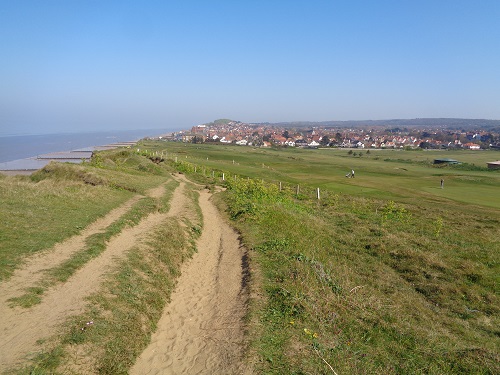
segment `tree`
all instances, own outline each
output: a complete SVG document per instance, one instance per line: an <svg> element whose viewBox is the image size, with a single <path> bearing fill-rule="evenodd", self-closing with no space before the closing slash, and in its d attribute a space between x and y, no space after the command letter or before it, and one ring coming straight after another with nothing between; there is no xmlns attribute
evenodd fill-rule
<svg viewBox="0 0 500 375"><path fill-rule="evenodd" d="M326 146L328 145L330 141L328 137L328 135L327 137L326 135L322 137L320 143L322 146Z"/></svg>
<svg viewBox="0 0 500 375"><path fill-rule="evenodd" d="M192 143L196 144L199 143L203 143L204 140L203 137L194 136L192 139Z"/></svg>
<svg viewBox="0 0 500 375"><path fill-rule="evenodd" d="M432 134L426 131L422 132L422 137L425 138L431 138L432 136Z"/></svg>
<svg viewBox="0 0 500 375"><path fill-rule="evenodd" d="M285 130L283 134L282 133L283 137L285 137L287 140L289 138L289 134L288 130Z"/></svg>

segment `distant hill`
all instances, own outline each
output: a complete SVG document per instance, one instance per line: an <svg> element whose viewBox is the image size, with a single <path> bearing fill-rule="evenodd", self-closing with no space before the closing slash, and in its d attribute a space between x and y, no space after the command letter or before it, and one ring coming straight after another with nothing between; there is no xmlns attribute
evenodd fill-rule
<svg viewBox="0 0 500 375"><path fill-rule="evenodd" d="M473 129L486 129L499 131L500 127L500 120L476 119L446 118L418 118L414 119L399 119L377 120L364 120L342 121L324 121L318 122L304 121L290 122L268 123L261 123L262 125L299 128L304 127L339 127L343 128L388 126L389 127L420 127L460 129L468 130Z"/></svg>
<svg viewBox="0 0 500 375"><path fill-rule="evenodd" d="M240 121L233 120L229 119L218 119L211 122L203 124L209 126L214 125L226 125L232 123L240 123Z"/></svg>

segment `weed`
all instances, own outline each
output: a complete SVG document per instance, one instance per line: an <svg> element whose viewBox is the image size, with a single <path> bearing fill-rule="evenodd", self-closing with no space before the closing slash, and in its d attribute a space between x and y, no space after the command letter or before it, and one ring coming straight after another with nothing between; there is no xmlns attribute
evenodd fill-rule
<svg viewBox="0 0 500 375"><path fill-rule="evenodd" d="M394 202L395 201L390 201L382 208L381 212L382 222L384 223L391 222L395 222L408 223L411 219L411 213L405 208L401 205Z"/></svg>
<svg viewBox="0 0 500 375"><path fill-rule="evenodd" d="M434 225L434 235L436 238L439 237L440 234L442 230L443 226L443 219L440 217L439 217L435 220Z"/></svg>

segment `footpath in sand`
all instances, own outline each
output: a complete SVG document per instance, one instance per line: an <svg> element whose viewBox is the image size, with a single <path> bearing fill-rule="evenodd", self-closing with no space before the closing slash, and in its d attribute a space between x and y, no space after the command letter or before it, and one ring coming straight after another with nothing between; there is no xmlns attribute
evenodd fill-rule
<svg viewBox="0 0 500 375"><path fill-rule="evenodd" d="M243 319L246 311L247 295L245 280L244 252L240 245L237 233L224 221L210 200L211 194L206 190L201 192L199 202L204 218L204 226L202 234L197 243L198 252L184 265L176 288L171 297L171 302L167 305L159 322L157 330L152 337L150 345L146 348L130 371L131 375L162 374L244 374L250 372L241 364L244 347L244 332Z"/></svg>
<svg viewBox="0 0 500 375"><path fill-rule="evenodd" d="M243 319L245 312L247 296L243 282L244 272L242 261L244 255L235 232L224 222L210 200L210 193L204 190L200 195L200 204L204 219L204 228L198 243L198 252L184 266L176 288L148 348L144 351L131 371L135 374L172 374L217 373L222 374L243 373L240 363L243 349ZM55 285L44 294L41 303L27 309L9 306L8 299L20 295L27 286L34 285L43 275L43 270L61 263L83 247L86 238L104 229L132 206L141 197L135 197L90 226L79 235L71 238L47 252L32 258L8 280L0 285L0 373L25 363L26 359L39 350L38 342L50 337L57 331L57 327L69 317L82 311L85 306L85 298L99 291L100 284L115 262L147 234L148 230L159 224L167 217L179 217L190 214L184 192L186 185L185 180L177 178L180 183L173 196L168 214L151 214L134 227L127 228L110 240L105 251L76 272L67 282ZM164 186L148 192L150 196L158 198L164 193Z"/></svg>

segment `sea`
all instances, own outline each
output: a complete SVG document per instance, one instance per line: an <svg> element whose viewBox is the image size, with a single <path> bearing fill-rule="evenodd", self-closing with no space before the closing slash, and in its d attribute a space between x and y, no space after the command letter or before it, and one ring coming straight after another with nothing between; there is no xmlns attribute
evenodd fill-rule
<svg viewBox="0 0 500 375"><path fill-rule="evenodd" d="M169 129L142 129L138 130L124 130L93 132L71 133L28 135L18 135L0 136L0 163L36 157L41 154L65 151L71 151L88 147L106 145L121 142L136 141L146 137L153 137L165 134L171 134L174 130Z"/></svg>

